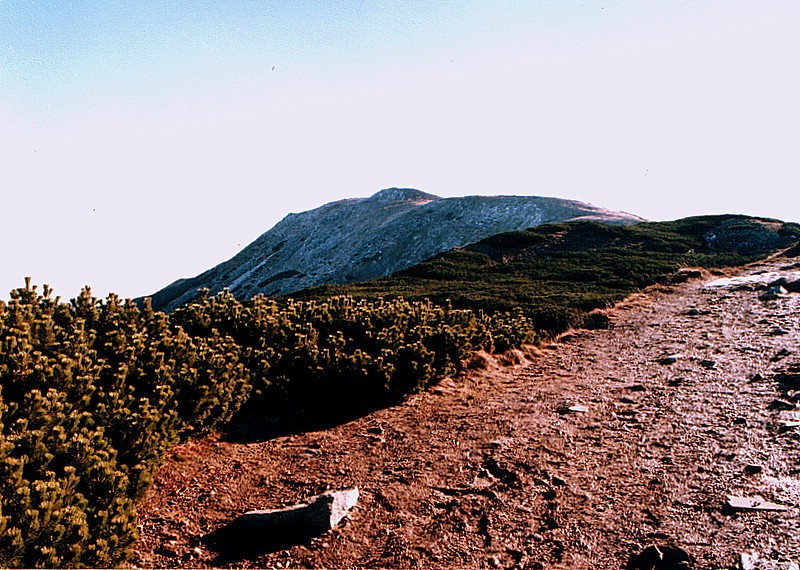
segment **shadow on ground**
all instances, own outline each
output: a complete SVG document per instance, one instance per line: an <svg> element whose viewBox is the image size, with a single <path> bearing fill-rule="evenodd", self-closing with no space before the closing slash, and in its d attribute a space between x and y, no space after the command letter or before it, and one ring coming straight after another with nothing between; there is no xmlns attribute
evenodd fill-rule
<svg viewBox="0 0 800 570"><path fill-rule="evenodd" d="M317 532L292 530L283 532L273 532L268 535L244 528L235 520L203 537L202 542L211 550L217 553L213 565L235 564L247 560L251 560L263 555L278 552L302 544L308 544L311 539L323 533Z"/></svg>
<svg viewBox="0 0 800 570"><path fill-rule="evenodd" d="M362 403L350 406L339 403L334 403L328 406L317 406L311 409L295 409L288 407L282 410L268 409L259 409L255 406L246 406L228 423L222 435L225 440L232 443L254 443L267 441L279 437L333 428L358 419L372 412L399 404L401 401L382 401L366 405Z"/></svg>

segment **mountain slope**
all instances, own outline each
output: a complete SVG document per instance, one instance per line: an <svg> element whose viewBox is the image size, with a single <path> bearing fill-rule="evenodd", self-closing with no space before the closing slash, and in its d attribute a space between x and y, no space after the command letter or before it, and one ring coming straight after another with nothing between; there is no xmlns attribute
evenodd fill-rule
<svg viewBox="0 0 800 570"><path fill-rule="evenodd" d="M441 253L415 266L380 279L342 285L331 285L304 290L295 296L301 299L320 299L340 295L372 299L402 297L408 300L429 299L438 304L451 303L454 308L478 309L490 313L512 311L518 308L541 329L558 332L581 321L587 311L608 306L645 286L666 280L682 267L722 267L742 264L795 244L800 236L800 225L736 215L694 217L670 222L645 222L634 225L618 226L588 222L549 224L492 236L464 247Z"/></svg>
<svg viewBox="0 0 800 570"><path fill-rule="evenodd" d="M279 295L318 285L356 282L387 275L410 267L443 251L478 241L492 235L547 223L571 220L593 220L611 224L629 224L644 221L636 216L607 210L579 202L554 198L513 196L443 198L416 190L394 188L381 191L368 198L337 201L300 214L290 214L233 258L193 278L178 280L152 296L154 309L171 310L195 298L199 288L209 288L212 293L228 288L237 298L246 299L256 294Z"/></svg>

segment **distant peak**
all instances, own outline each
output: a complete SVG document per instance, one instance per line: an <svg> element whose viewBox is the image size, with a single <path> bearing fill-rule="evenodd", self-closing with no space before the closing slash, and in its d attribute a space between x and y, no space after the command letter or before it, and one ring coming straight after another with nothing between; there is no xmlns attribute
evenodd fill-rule
<svg viewBox="0 0 800 570"><path fill-rule="evenodd" d="M409 188L391 188L384 189L376 193L369 198L370 201L377 202L415 201L432 201L439 200L441 197L418 190Z"/></svg>

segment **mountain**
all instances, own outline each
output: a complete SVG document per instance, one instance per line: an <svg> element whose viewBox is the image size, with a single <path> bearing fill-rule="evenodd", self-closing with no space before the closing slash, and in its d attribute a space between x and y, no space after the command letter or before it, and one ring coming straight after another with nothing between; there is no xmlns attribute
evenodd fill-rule
<svg viewBox="0 0 800 570"><path fill-rule="evenodd" d="M393 188L380 191L368 198L340 200L300 214L290 214L231 259L193 278L178 280L152 296L153 307L158 310L172 310L194 299L201 288L208 288L213 294L227 288L239 299L246 299L256 294L283 295L313 286L357 282L387 275L410 267L441 252L475 242L493 235L553 222L589 220L618 225L638 223L644 220L631 214L612 211L575 201L544 197L514 196L478 196L443 198L417 190Z"/></svg>

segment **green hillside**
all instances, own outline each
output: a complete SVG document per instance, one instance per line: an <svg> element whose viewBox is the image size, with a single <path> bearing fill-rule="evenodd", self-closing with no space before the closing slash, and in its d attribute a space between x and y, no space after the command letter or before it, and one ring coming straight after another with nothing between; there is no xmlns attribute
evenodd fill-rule
<svg viewBox="0 0 800 570"><path fill-rule="evenodd" d="M533 321L539 330L552 333L582 322L587 312L607 306L648 285L667 282L680 268L695 267L711 268L740 265L792 244L800 237L800 225L738 216L727 215L689 218L670 222L651 222L628 226L612 226L591 222L571 223L539 226L523 231L500 234L464 248L441 254L407 270L388 277L361 283L316 288L295 294L296 298L321 298L343 294L372 299L402 297L411 300L428 298L436 303L452 303L453 308L468 308L492 313L519 310Z"/></svg>

